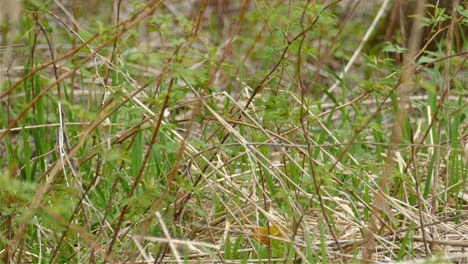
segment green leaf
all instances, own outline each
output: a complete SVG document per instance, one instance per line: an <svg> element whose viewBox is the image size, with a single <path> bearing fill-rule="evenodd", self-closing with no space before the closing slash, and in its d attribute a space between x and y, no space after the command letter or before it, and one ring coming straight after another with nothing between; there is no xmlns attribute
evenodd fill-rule
<svg viewBox="0 0 468 264"><path fill-rule="evenodd" d="M398 46L400 45L393 44L389 42L387 42L385 47L383 49L384 52L401 53L405 52L408 49Z"/></svg>

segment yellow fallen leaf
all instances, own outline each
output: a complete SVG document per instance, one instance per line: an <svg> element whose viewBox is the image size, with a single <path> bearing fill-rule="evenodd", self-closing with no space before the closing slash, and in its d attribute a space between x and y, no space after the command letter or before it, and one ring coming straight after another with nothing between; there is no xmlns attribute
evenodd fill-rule
<svg viewBox="0 0 468 264"><path fill-rule="evenodd" d="M263 227L259 227L254 230L254 234L253 239L267 246L271 245L270 244L270 238L274 237L283 239L285 238L278 229L274 226L267 226ZM287 233L287 230L284 228L282 228L283 233Z"/></svg>

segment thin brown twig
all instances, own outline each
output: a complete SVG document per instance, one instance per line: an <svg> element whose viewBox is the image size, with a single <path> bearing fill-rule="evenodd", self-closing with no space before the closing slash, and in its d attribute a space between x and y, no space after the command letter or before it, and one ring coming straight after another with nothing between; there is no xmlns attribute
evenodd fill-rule
<svg viewBox="0 0 468 264"><path fill-rule="evenodd" d="M415 55L417 51L417 47L420 41L422 31L420 27L421 22L424 15L425 4L424 0L417 1L416 20L413 26L407 54L405 53L403 70L399 87L398 93L400 97L398 103L397 112L392 131L391 142L397 144L401 139L405 122L406 112L406 106L409 102L408 98L409 92L409 85L412 77L411 72L413 72L414 66ZM393 222L397 222L385 200L385 193L394 163L394 155L396 151L395 145L391 145L388 151L387 157L385 161L383 173L380 175L378 183L378 190L374 192L373 203L378 213L384 212ZM371 260L375 250L375 235L378 229L377 222L378 216L372 215L368 228L370 234L366 234L368 241L364 258L366 262ZM427 248L426 248L426 252L428 255Z"/></svg>
<svg viewBox="0 0 468 264"><path fill-rule="evenodd" d="M299 44L296 68L298 77L298 82L301 93L301 105L306 107L301 107L301 115L300 113L301 124L304 135L305 140L308 147L309 158L308 160L314 184L315 191L318 198L322 215L327 225L328 229L334 240L337 247L342 253L344 252L340 244L333 228L324 204L323 198L321 192L321 185L317 178L315 167L315 163L311 157L313 156L310 139L309 138L309 123L305 115L309 113L308 105L305 103L306 89L303 84L302 69L302 49L304 41L308 33L304 33L300 39L300 44ZM311 1L307 1L302 13L301 20L300 24L303 32L308 32L304 30L304 22L305 12L307 8Z"/></svg>

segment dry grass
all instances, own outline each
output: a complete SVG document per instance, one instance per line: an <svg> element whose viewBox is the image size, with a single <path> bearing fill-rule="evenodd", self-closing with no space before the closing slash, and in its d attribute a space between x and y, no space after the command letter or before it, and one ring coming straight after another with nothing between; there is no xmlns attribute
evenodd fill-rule
<svg viewBox="0 0 468 264"><path fill-rule="evenodd" d="M2 47L0 137L0 187L1 215L0 258L6 263L124 262L139 263L383 263L399 261L403 263L468 263L467 127L466 75L466 43L460 51L451 45L464 36L462 14L455 5L445 23L432 23L435 34L445 34L437 51L425 51L433 35L423 36L417 20L406 51L382 52L386 45L378 42L380 22L389 15L391 1L379 1L361 10L358 2L302 1L253 2L209 1L88 2L92 12L84 14L85 4L78 1L54 1L45 8L28 1L17 32L6 27ZM416 17L428 16L422 0ZM389 57L403 57L403 65Z"/></svg>

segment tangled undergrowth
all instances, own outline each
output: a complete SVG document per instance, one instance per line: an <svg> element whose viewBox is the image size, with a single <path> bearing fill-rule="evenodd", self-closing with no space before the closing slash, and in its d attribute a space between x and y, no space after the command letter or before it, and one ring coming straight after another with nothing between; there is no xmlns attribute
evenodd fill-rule
<svg viewBox="0 0 468 264"><path fill-rule="evenodd" d="M468 262L467 125L466 60L468 15L465 1L407 1L232 1L32 1L2 1L0 5L1 40L0 127L0 257L4 263L261 263L347 263L351 262L462 263Z"/></svg>

